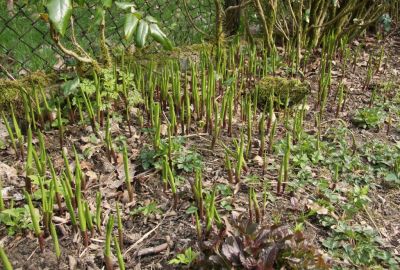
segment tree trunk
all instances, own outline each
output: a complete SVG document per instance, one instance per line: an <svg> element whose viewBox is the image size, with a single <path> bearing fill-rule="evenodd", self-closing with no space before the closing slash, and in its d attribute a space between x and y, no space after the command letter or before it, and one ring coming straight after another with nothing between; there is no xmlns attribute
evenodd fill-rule
<svg viewBox="0 0 400 270"><path fill-rule="evenodd" d="M235 35L238 31L240 27L240 17L241 11L240 13L241 8L236 8L234 9L228 10L225 14L224 29L226 36L230 36ZM225 0L224 3L224 10L225 10L232 6L237 6L241 4L241 0Z"/></svg>

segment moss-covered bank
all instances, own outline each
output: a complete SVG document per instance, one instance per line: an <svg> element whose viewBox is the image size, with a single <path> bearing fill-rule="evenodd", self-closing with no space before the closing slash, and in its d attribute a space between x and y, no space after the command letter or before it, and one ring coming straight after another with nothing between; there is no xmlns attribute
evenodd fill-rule
<svg viewBox="0 0 400 270"><path fill-rule="evenodd" d="M261 79L257 84L258 90L258 105L260 109L262 109L269 104L269 98L272 93L274 93L274 98L275 108L278 109L285 106L286 97L289 99L289 107L300 103L310 92L310 86L308 82L303 82L297 79L291 79L279 77L270 76L266 76Z"/></svg>
<svg viewBox="0 0 400 270"><path fill-rule="evenodd" d="M20 96L21 88L23 88L29 93L34 89L38 87L46 87L54 82L56 78L56 74L46 74L41 71L37 71L21 78L17 80L4 79L0 79L0 111L8 111L10 106L8 105L13 104L17 108L22 108L22 100Z"/></svg>

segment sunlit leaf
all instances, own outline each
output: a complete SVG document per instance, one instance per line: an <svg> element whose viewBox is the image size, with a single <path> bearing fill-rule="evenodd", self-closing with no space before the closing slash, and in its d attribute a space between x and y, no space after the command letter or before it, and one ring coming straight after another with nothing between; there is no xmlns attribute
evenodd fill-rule
<svg viewBox="0 0 400 270"><path fill-rule="evenodd" d="M57 32L64 36L65 33L69 24L70 18L72 14L72 1L70 0L51 0L47 3L47 7L49 18L50 20Z"/></svg>
<svg viewBox="0 0 400 270"><path fill-rule="evenodd" d="M131 13L130 13L126 15L124 27L124 35L125 39L129 41L132 37L136 30L139 22L139 20L137 16Z"/></svg>

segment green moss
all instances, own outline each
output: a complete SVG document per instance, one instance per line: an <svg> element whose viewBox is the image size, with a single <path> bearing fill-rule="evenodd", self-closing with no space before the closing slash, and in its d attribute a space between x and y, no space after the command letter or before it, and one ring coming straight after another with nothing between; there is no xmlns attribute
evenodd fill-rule
<svg viewBox="0 0 400 270"><path fill-rule="evenodd" d="M50 84L55 78L54 74L46 74L40 71L38 71L14 81L7 79L0 79L0 92L1 90L0 99L0 111L6 111L9 109L9 105L12 104L16 107L18 112L18 108L22 108L22 100L20 96L20 90L22 86L28 93L35 88L32 86L38 87L36 86L44 87Z"/></svg>
<svg viewBox="0 0 400 270"><path fill-rule="evenodd" d="M289 99L289 107L300 103L310 92L310 86L308 82L302 82L297 79L289 79L280 77L266 76L259 81L257 85L259 89L258 96L258 105L260 109L264 108L266 104L269 104L269 98L272 92L274 93L276 108L280 108L284 107L286 98L288 95Z"/></svg>

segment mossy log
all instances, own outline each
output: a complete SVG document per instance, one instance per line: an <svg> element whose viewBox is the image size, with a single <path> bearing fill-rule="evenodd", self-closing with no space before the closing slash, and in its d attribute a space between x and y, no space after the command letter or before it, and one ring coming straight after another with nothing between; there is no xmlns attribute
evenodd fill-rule
<svg viewBox="0 0 400 270"><path fill-rule="evenodd" d="M257 84L258 89L258 106L262 111L269 103L269 99L272 93L274 93L274 99L275 109L279 109L285 106L286 97L289 99L289 106L292 106L301 103L304 98L309 94L311 90L308 82L303 82L297 79L293 79L280 77L266 76L261 79Z"/></svg>
<svg viewBox="0 0 400 270"><path fill-rule="evenodd" d="M38 71L25 76L20 79L15 80L5 79L0 79L0 111L8 111L10 108L10 104L12 104L17 108L16 112L18 112L18 108L22 108L22 99L20 95L21 91L21 87L29 93L35 89L38 89L39 86L45 88L50 85L55 81L55 74L46 74L40 71Z"/></svg>

